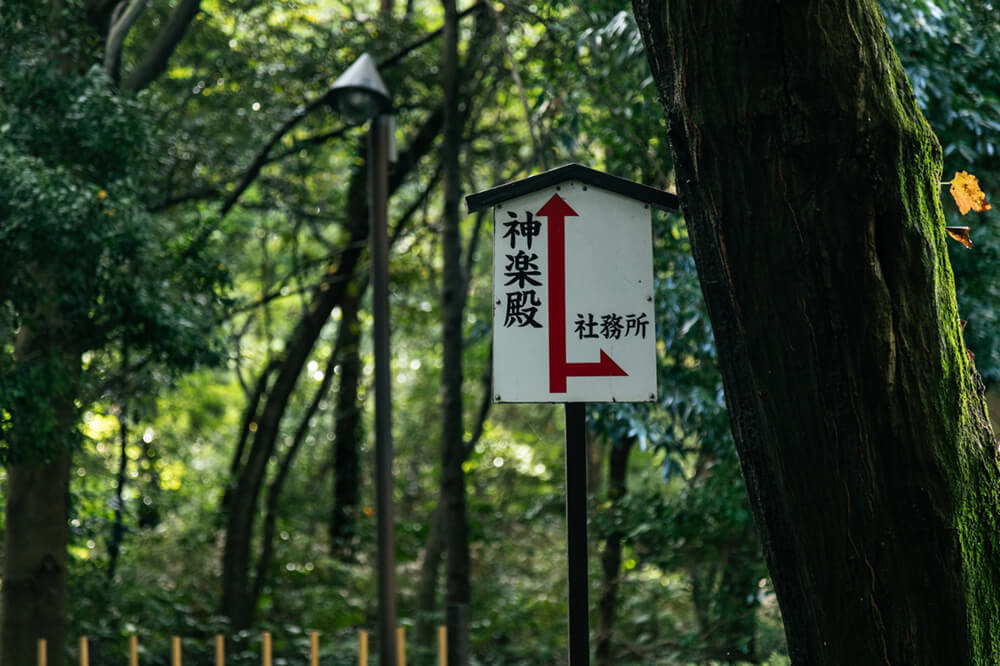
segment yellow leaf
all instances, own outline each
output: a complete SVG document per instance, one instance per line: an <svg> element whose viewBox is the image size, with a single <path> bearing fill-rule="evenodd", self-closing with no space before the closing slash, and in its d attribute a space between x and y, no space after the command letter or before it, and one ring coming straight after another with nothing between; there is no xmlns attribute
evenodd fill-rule
<svg viewBox="0 0 1000 666"><path fill-rule="evenodd" d="M975 176L961 170L955 174L950 186L950 191L958 206L961 214L965 215L970 209L979 212L989 211L991 207L979 185L978 180Z"/></svg>
<svg viewBox="0 0 1000 666"><path fill-rule="evenodd" d="M959 242L970 250L973 246L969 232L970 228L966 226L945 226L946 231L951 238Z"/></svg>
<svg viewBox="0 0 1000 666"><path fill-rule="evenodd" d="M97 197L99 201L103 201L105 200L107 196L107 192L102 189L97 192Z"/></svg>

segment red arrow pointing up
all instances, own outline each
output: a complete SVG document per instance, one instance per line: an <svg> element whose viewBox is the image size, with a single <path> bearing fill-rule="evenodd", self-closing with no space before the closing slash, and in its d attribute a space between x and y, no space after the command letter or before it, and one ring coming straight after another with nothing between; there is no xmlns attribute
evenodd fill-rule
<svg viewBox="0 0 1000 666"><path fill-rule="evenodd" d="M567 393L567 377L628 376L626 372L601 349L598 362L584 363L569 363L567 359L566 304L565 217L578 215L559 194L554 194L536 214L548 218L548 243L549 349L550 393Z"/></svg>
<svg viewBox="0 0 1000 666"><path fill-rule="evenodd" d="M578 215L574 209L562 198L558 194L554 194L542 208L537 211L536 215L548 217L550 225L557 224L564 227L565 217Z"/></svg>

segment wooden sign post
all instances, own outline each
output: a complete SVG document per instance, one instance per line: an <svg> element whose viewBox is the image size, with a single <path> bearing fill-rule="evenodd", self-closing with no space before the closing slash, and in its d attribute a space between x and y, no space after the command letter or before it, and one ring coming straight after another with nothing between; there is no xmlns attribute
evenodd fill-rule
<svg viewBox="0 0 1000 666"><path fill-rule="evenodd" d="M566 426L566 498L570 666L589 665L589 616L587 551L586 402L646 402L656 400L655 331L651 207L677 211L677 196L579 165L571 164L465 197L468 212L494 207L493 398L496 403L564 403Z"/></svg>

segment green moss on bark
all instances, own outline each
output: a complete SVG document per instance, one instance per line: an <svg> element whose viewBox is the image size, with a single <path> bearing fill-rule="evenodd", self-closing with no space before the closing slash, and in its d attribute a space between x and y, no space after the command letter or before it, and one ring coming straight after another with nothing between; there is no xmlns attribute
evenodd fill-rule
<svg viewBox="0 0 1000 666"><path fill-rule="evenodd" d="M808 664L997 664L998 526L997 494L1000 472L983 399L962 342L940 199L941 151L911 93L874 2L764 3L735 0L640 2L636 9L668 118L681 198L718 347L732 423L752 503L782 609L793 662Z"/></svg>

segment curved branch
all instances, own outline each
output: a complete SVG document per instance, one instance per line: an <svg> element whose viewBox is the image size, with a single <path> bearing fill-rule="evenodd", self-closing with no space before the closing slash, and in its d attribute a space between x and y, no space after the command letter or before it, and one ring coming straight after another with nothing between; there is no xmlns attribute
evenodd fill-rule
<svg viewBox="0 0 1000 666"><path fill-rule="evenodd" d="M166 70L167 61L184 35L191 22L200 10L200 0L181 0L171 14L166 24L157 36L141 61L130 73L123 84L122 89L131 92L138 92L146 87Z"/></svg>
<svg viewBox="0 0 1000 666"><path fill-rule="evenodd" d="M118 84L120 77L121 49L125 38L138 19L141 14L148 5L148 0L133 0L123 12L124 1L115 8L105 47L104 62L104 68L106 73L111 80Z"/></svg>
<svg viewBox="0 0 1000 666"><path fill-rule="evenodd" d="M342 337L338 336L337 341L331 353L320 385L315 391L312 399L300 421L291 443L281 460L274 478L269 485L265 508L265 520L262 538L261 550L251 591L251 604L256 606L265 584L268 580L268 575L274 556L274 538L277 522L278 503L287 477L297 454L305 441L310 429L310 423L327 394L333 378L336 374L334 369L341 355Z"/></svg>
<svg viewBox="0 0 1000 666"><path fill-rule="evenodd" d="M491 353L481 379L483 391L474 427L469 438L463 441L463 461L469 458L485 432L485 425L492 407L493 354L491 345Z"/></svg>
<svg viewBox="0 0 1000 666"><path fill-rule="evenodd" d="M259 174L261 170L269 161L270 152L285 135L293 129L304 117L327 103L325 96L315 99L304 105L297 107L292 114L278 129L258 152L255 158L237 186L227 197L220 210L219 217L224 217L235 205L239 198L253 182ZM324 139L341 136L349 128L345 128L324 135Z"/></svg>
<svg viewBox="0 0 1000 666"><path fill-rule="evenodd" d="M194 256L212 233L236 204L242 195L256 179L263 167L268 163L270 152L286 134L292 130L297 124L309 114L326 103L326 95L317 98L304 105L299 105L258 152L254 160L243 175L239 183L227 197L213 223L205 226L199 234L182 255L182 260L187 260ZM344 132L349 128L345 127L339 133ZM339 134L335 132L329 136Z"/></svg>
<svg viewBox="0 0 1000 666"><path fill-rule="evenodd" d="M383 70L396 64L406 56L413 51L438 37L443 33L444 28L443 26L404 46L404 47L395 53L376 63L379 70ZM488 6L486 2L480 1L457 14L457 19L461 19L472 13Z"/></svg>

